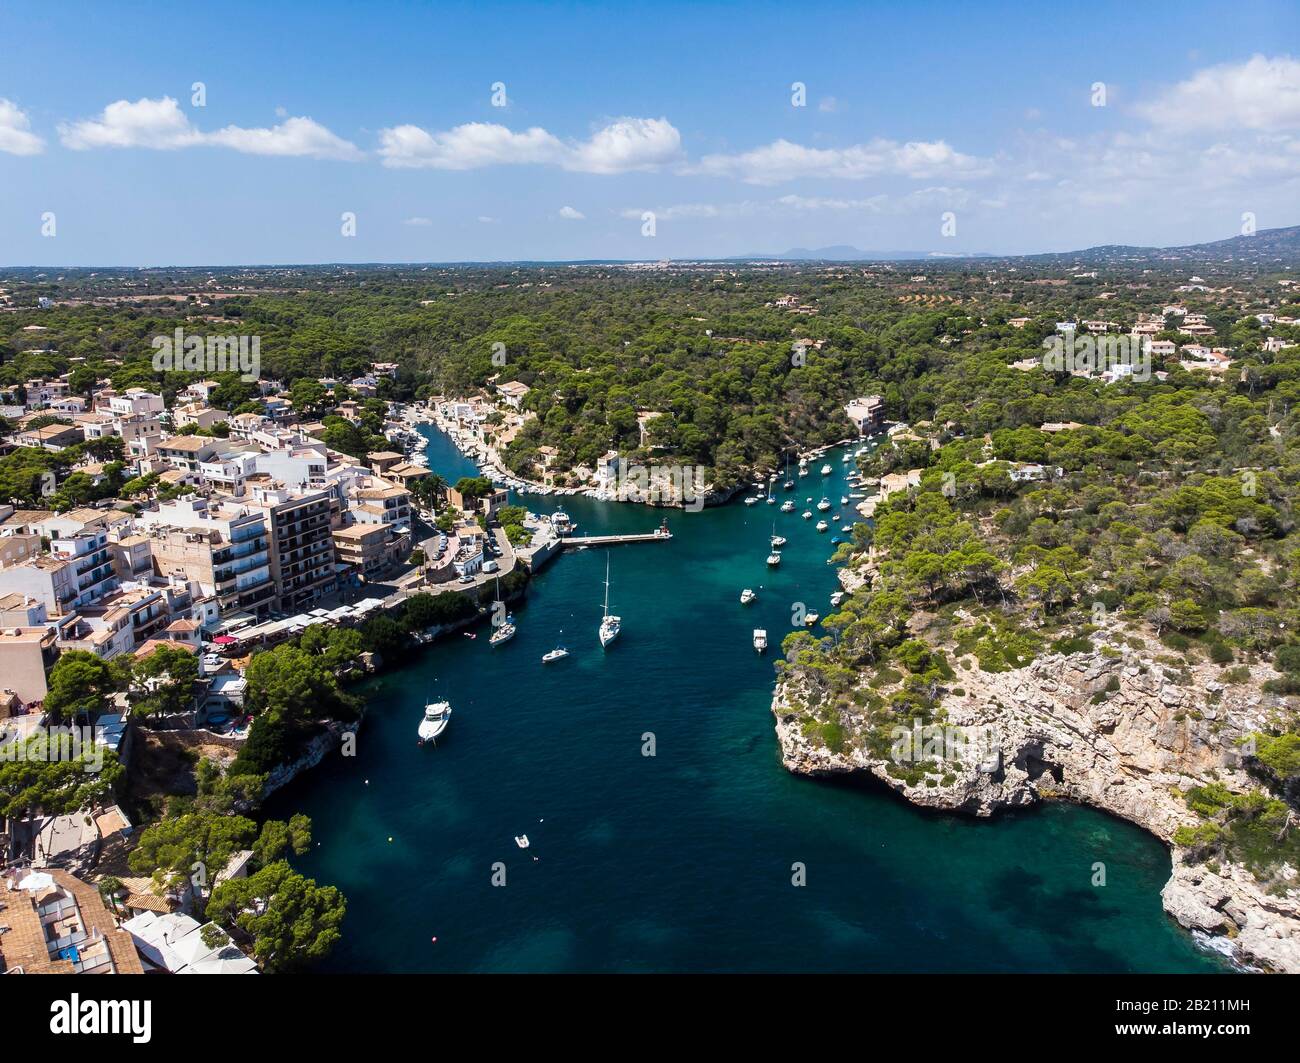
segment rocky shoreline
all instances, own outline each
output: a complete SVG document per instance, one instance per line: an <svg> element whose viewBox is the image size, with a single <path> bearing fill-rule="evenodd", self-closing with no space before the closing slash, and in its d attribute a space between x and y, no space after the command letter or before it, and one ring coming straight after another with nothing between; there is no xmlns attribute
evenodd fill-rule
<svg viewBox="0 0 1300 1063"><path fill-rule="evenodd" d="M838 754L812 741L803 733L799 692L778 682L772 705L785 768L810 777L866 773L918 806L982 816L1047 800L1069 800L1099 808L1143 827L1171 847L1172 874L1161 895L1166 912L1186 929L1212 936L1211 945L1243 967L1300 974L1300 878L1293 867L1284 869L1284 887L1274 896L1244 866L1189 866L1172 840L1178 827L1197 823L1178 791L1219 780L1234 789L1257 785L1241 768L1236 741L1265 724L1257 676L1243 686L1223 688L1206 669L1176 683L1159 663L1134 657L1095 653L1045 656L1022 669L998 673L963 668L942 703L949 724L992 736L985 755L940 761L941 775L930 775L913 784L899 777L896 765L851 744Z"/></svg>

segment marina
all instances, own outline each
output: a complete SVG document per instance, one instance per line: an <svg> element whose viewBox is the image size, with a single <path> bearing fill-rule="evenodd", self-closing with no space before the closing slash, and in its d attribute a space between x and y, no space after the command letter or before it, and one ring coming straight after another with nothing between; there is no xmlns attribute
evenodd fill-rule
<svg viewBox="0 0 1300 1063"><path fill-rule="evenodd" d="M575 550L535 577L524 600L513 605L518 631L510 646L493 652L485 639L440 639L405 665L354 688L371 704L354 758L333 757L274 796L268 815L311 814L316 845L294 864L323 884L337 884L350 899L343 937L324 971L447 971L972 970L1218 970L1162 912L1158 893L1168 874L1167 850L1145 832L1089 809L1057 806L988 821L926 814L875 788L797 779L781 765L771 711L773 668L796 601L822 607L839 588L829 542L791 515L778 517L777 532L789 539L779 570L763 564L772 532L772 510L732 505L673 515L671 549ZM564 497L563 508L592 536L640 535L659 518L653 509ZM435 754L416 748L409 728L433 679L457 717ZM453 482L469 465L447 440L428 428L430 465ZM1104 857L1110 874L1104 897L1061 918L1062 906L1088 889L1088 868ZM623 619L619 643L602 653L597 638L609 563L609 608ZM499 860L509 867L509 889L492 889L489 869ZM790 866L797 861L808 867L810 889L792 889ZM570 656L543 666L562 630ZM532 837L527 855L510 842L524 824ZM530 497L529 506L542 513L562 502ZM736 600L747 586L758 598L742 610ZM655 735L656 756L644 755L646 733ZM754 647L756 630L765 632L766 654ZM834 490L844 463L832 455ZM406 915L394 933L395 902Z"/></svg>

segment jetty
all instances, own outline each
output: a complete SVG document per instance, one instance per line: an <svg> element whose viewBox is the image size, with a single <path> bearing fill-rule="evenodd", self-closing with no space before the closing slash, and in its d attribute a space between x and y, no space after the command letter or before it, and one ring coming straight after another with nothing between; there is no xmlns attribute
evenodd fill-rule
<svg viewBox="0 0 1300 1063"><path fill-rule="evenodd" d="M601 535L566 535L561 541L565 548L576 548L599 547L641 542L667 542L673 538L665 520L660 527L649 533Z"/></svg>

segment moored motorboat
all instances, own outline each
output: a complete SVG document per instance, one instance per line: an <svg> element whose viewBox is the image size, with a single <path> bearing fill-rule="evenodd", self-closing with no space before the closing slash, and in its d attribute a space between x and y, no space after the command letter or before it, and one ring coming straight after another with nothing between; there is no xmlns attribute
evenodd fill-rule
<svg viewBox="0 0 1300 1063"><path fill-rule="evenodd" d="M764 653L767 647L767 633L765 629L754 629L752 639L753 646L758 653Z"/></svg>
<svg viewBox="0 0 1300 1063"><path fill-rule="evenodd" d="M418 727L418 740L421 745L434 740L446 730L452 710L449 702L445 701L426 703L423 716Z"/></svg>
<svg viewBox="0 0 1300 1063"><path fill-rule="evenodd" d="M747 605L756 600L757 596L755 592L750 588L746 588L742 590L740 597L740 603L743 605Z"/></svg>
<svg viewBox="0 0 1300 1063"><path fill-rule="evenodd" d="M829 526L825 520L822 520L817 523L815 527L818 532L825 532Z"/></svg>
<svg viewBox="0 0 1300 1063"><path fill-rule="evenodd" d="M558 647L541 656L542 663L549 663L569 656L569 651L563 647Z"/></svg>

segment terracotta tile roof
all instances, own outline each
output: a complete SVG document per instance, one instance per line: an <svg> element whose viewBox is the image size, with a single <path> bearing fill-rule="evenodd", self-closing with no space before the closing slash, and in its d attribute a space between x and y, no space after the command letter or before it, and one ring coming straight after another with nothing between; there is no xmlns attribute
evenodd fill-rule
<svg viewBox="0 0 1300 1063"><path fill-rule="evenodd" d="M51 926L82 937L76 944L77 956L83 970L89 973L143 974L143 967L130 934L117 926L113 913L106 907L96 888L60 869L46 869L42 871L53 879L55 887L37 891L18 889L17 884L28 872L13 869L0 882L0 924L9 928L0 938L0 969L12 971L19 967L25 973L72 974L77 970L72 958L51 958L49 943L38 905L57 907L61 897L70 899L72 904L64 905Z"/></svg>

